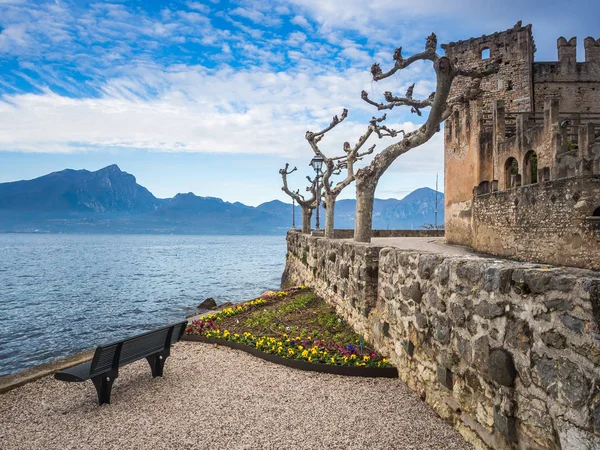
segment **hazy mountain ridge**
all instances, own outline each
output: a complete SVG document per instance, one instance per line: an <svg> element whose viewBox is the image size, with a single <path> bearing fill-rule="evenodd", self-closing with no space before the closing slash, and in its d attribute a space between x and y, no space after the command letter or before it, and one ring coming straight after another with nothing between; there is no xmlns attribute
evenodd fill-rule
<svg viewBox="0 0 600 450"><path fill-rule="evenodd" d="M238 202L230 203L214 197L202 197L191 193L181 193L169 199L159 199L144 187L137 184L134 176L120 170L117 165L111 165L95 172L67 169L34 179L0 184L0 232L77 232L100 233L165 233L188 234L270 234L283 233L292 226L292 205L276 200L264 203L256 207L248 206ZM375 200L374 213L374 228L402 228L415 229L434 222L435 192L428 188L420 188L402 199ZM355 200L341 200L336 203L336 228L353 228L355 207ZM443 223L443 193L438 193L438 224ZM296 226L300 227L301 219L300 208L296 207ZM325 211L320 209L322 228L325 221Z"/></svg>

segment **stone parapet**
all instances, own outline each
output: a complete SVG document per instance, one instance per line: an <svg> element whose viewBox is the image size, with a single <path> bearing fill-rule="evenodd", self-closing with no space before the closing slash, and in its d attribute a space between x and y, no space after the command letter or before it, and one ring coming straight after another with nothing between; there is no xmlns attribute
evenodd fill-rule
<svg viewBox="0 0 600 450"><path fill-rule="evenodd" d="M444 230L432 230L421 229L417 230L372 230L372 238L397 237L444 237ZM334 232L334 239L349 239L354 237L354 229L336 229Z"/></svg>
<svg viewBox="0 0 600 450"><path fill-rule="evenodd" d="M600 274L586 270L550 267L470 256L457 256L401 250L306 236L290 231L284 284L307 284L331 304L359 332L398 367L401 378L443 417L450 422L477 448L510 449L600 448Z"/></svg>
<svg viewBox="0 0 600 450"><path fill-rule="evenodd" d="M474 249L481 252L527 261L579 267L600 270L600 223L594 215L595 210L600 206L600 175L567 178L476 196L473 201L472 210L473 238L471 244Z"/></svg>

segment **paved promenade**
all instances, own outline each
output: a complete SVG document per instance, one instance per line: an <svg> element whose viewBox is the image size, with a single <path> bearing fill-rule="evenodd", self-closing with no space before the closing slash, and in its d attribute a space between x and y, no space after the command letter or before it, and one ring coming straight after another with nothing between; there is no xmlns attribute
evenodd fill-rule
<svg viewBox="0 0 600 450"><path fill-rule="evenodd" d="M98 407L92 383L61 383L48 376L0 396L0 445L1 449L80 449L97 448L120 449L402 449L468 449L473 448L398 379L366 379L304 372L272 364L239 351L197 343L181 342L175 346L165 368L165 377L152 379L146 360L123 367L113 389L112 404Z"/></svg>
<svg viewBox="0 0 600 450"><path fill-rule="evenodd" d="M440 237L380 237L371 239L371 246L393 247L408 250L424 251L449 255L472 255L485 257L485 255L480 254L467 247L455 245L446 244L444 238ZM352 242L352 239L343 239L346 241Z"/></svg>

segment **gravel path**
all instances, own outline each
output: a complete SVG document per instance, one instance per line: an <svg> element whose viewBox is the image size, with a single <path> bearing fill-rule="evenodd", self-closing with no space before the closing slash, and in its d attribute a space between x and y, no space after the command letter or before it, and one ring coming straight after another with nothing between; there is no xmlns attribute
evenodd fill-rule
<svg viewBox="0 0 600 450"><path fill-rule="evenodd" d="M93 383L65 383L46 377L0 396L0 448L5 449L73 449L96 448L123 449L360 449L472 449L461 437L398 379L366 379L304 372L272 364L239 351L197 343L181 342L175 346L165 367L164 378L152 379L146 361L141 361L123 368L113 388L112 404L98 407Z"/></svg>

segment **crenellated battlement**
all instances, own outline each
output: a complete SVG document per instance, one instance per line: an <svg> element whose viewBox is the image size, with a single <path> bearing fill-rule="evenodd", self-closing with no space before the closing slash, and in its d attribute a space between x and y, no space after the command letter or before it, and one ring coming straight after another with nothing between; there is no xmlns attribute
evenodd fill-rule
<svg viewBox="0 0 600 450"><path fill-rule="evenodd" d="M568 42L564 37L559 37L557 41L558 57L558 61L561 65L565 65L574 66L576 63L577 39L576 37L572 37Z"/></svg>
<svg viewBox="0 0 600 450"><path fill-rule="evenodd" d="M585 58L585 62L592 63L600 64L600 38L596 40L592 37L586 37L584 40Z"/></svg>

